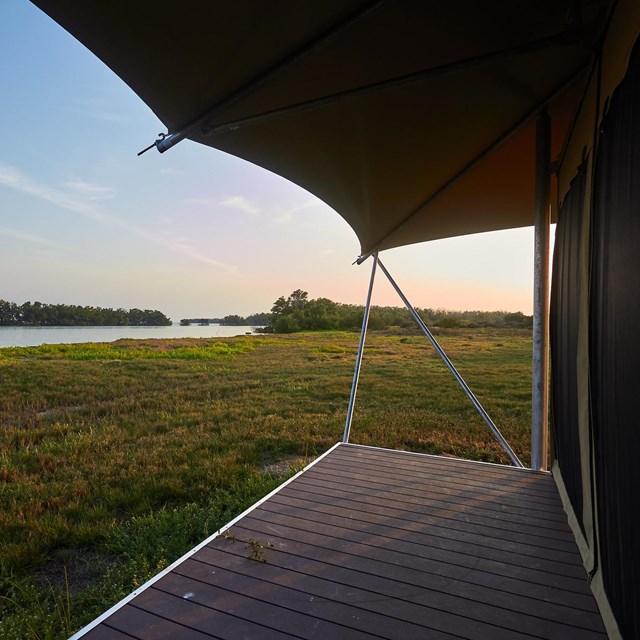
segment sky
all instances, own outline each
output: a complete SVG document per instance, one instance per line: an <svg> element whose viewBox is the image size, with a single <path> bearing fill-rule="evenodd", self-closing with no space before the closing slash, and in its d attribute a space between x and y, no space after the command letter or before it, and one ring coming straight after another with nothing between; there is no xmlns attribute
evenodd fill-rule
<svg viewBox="0 0 640 640"><path fill-rule="evenodd" d="M0 120L2 127L0 150L0 298L21 304L28 301L161 310L174 320L268 311L276 299L299 288L309 292L309 298L326 297L338 302L364 304L372 261L353 266L360 247L354 233L338 213L306 191L276 175L225 153L185 140L162 156L154 149L137 158L137 152L151 144L166 128L130 88L71 36L27 0L0 0ZM532 312L533 230L529 228L429 242L383 252L381 259L415 307L457 310L500 310ZM396 294L379 273L373 295L374 305L402 305Z"/></svg>

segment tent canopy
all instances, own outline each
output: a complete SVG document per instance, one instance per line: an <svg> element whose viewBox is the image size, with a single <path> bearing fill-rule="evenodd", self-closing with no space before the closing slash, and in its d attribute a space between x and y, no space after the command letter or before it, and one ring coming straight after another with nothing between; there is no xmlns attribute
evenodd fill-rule
<svg viewBox="0 0 640 640"><path fill-rule="evenodd" d="M323 0L314 2L237 0L231 3L194 0L188 3L116 0L34 0L36 4L95 53L149 105L177 141L185 137L235 155L280 174L318 196L344 217L359 237L362 253L433 239L534 224L535 114L546 107L552 117L552 159L562 154L593 65L593 45L599 41L613 4L611 0L458 0L446 3L411 0Z"/></svg>

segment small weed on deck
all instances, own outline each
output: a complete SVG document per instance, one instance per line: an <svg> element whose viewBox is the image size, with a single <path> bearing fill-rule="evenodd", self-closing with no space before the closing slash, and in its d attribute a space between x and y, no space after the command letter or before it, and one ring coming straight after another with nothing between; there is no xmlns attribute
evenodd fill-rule
<svg viewBox="0 0 640 640"><path fill-rule="evenodd" d="M213 340L123 340L112 343L0 349L0 595L0 638L66 638L242 511L341 438L359 336L348 332L328 332ZM507 457L424 337L412 334L384 335L374 333L367 338L351 442L507 463ZM450 330L439 335L442 345L521 459L528 463L531 342L529 334L501 331Z"/></svg>

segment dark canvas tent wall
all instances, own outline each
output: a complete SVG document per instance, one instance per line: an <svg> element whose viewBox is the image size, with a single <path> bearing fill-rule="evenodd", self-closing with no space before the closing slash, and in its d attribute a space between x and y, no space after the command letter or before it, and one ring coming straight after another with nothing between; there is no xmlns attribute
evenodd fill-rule
<svg viewBox="0 0 640 640"><path fill-rule="evenodd" d="M640 233L640 47L637 41L640 7L633 7L633 12L623 14L621 5L605 43L599 65L592 78L561 173L567 186L559 214L552 297L552 357L554 428L556 455L554 474L561 487L566 507L595 590L613 636L619 632L625 638L640 637L640 558L638 548L640 521L635 506L640 496L640 470L635 459L640 443L635 404L640 378L640 342L636 334L640 317L639 286L640 258L637 249Z"/></svg>
<svg viewBox="0 0 640 640"><path fill-rule="evenodd" d="M322 198L344 217L357 233L362 253L443 237L531 225L534 213L535 114L548 109L552 123L552 157L557 160L554 203L561 201L554 290L553 333L554 427L557 441L554 469L612 636L640 637L638 567L633 565L640 528L630 513L638 499L638 476L630 456L638 438L630 402L637 389L638 341L630 330L638 320L637 254L633 249L639 238L637 190L637 63L628 61L640 27L640 4L635 0L462 0L447 3L410 0L291 0L177 3L154 0L35 0L36 4L64 26L127 82L167 126L170 136L159 144L160 149L186 137L239 156L283 175Z"/></svg>

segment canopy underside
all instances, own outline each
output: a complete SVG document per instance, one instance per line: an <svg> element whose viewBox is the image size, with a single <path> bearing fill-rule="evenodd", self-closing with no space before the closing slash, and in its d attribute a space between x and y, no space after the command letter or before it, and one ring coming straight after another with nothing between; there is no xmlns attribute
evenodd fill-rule
<svg viewBox="0 0 640 640"><path fill-rule="evenodd" d="M427 240L534 224L534 115L546 107L552 117L552 158L560 157L593 65L593 45L599 40L613 3L609 0L524 0L517 2L462 0L455 2L328 0L317 2L241 0L231 3L194 0L186 5L151 1L34 0L42 8L97 55L145 101L178 140L183 136L245 159L290 179L324 200L347 220L358 236L363 253Z"/></svg>

